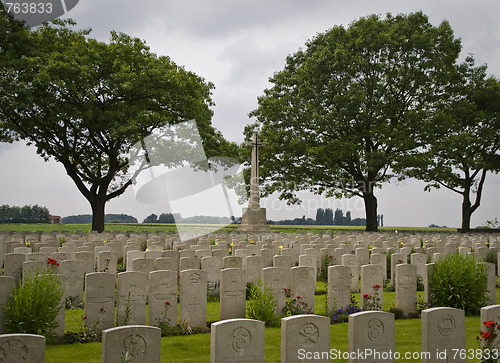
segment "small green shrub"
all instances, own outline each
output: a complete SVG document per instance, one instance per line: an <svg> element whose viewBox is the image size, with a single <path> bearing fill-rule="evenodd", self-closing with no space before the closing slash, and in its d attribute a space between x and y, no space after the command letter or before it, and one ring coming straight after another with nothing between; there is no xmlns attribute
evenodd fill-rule
<svg viewBox="0 0 500 363"><path fill-rule="evenodd" d="M125 272L126 270L126 266L123 257L119 257L117 261L117 273Z"/></svg>
<svg viewBox="0 0 500 363"><path fill-rule="evenodd" d="M333 265L333 256L327 254L322 257L318 275L318 281L328 282L328 270L329 266Z"/></svg>
<svg viewBox="0 0 500 363"><path fill-rule="evenodd" d="M105 309L101 308L96 321L92 322L92 326L90 327L85 326L85 321L87 317L83 316L82 319L79 331L66 331L64 335L60 338L59 343L62 344L88 343L95 342L102 342L102 326L101 328L102 321L102 317L105 313Z"/></svg>
<svg viewBox="0 0 500 363"><path fill-rule="evenodd" d="M262 282L260 280L256 283L251 283L249 291L249 299L246 305L246 312L247 318L263 321L267 327L276 327L280 325L281 319L275 312L277 306L277 302L270 290L262 286Z"/></svg>
<svg viewBox="0 0 500 363"><path fill-rule="evenodd" d="M425 286L423 282L423 278L419 275L417 275L417 291L423 291L425 290Z"/></svg>
<svg viewBox="0 0 500 363"><path fill-rule="evenodd" d="M5 322L7 333L13 333L34 334L43 335L47 338L52 338L53 330L59 325L55 320L59 312L64 306L62 299L63 295L63 290L59 278L50 271L45 271L41 274L29 274L24 277L24 280L19 282L19 286L14 288L12 296L6 304L4 310Z"/></svg>
<svg viewBox="0 0 500 363"><path fill-rule="evenodd" d="M79 309L83 309L84 307L84 302L77 296L67 296L65 300L65 309L68 310Z"/></svg>
<svg viewBox="0 0 500 363"><path fill-rule="evenodd" d="M439 259L435 262L434 271L430 277L429 282L431 287L430 302L433 306L458 308L464 310L466 315L474 315L479 314L480 308L486 305L487 301L487 267L485 263L477 261L473 255L463 255L458 253L449 254Z"/></svg>
<svg viewBox="0 0 500 363"><path fill-rule="evenodd" d="M283 315L288 317L295 315L312 314L314 313L308 305L300 296L292 297L292 289L284 289L284 293L286 298L286 306L282 309Z"/></svg>
<svg viewBox="0 0 500 363"><path fill-rule="evenodd" d="M400 308L394 307L390 307L389 312L393 313L395 315L395 319L398 320L403 319L404 317L404 311Z"/></svg>
<svg viewBox="0 0 500 363"><path fill-rule="evenodd" d="M393 250L388 250L390 251L385 252L386 257L386 261L387 271L386 279L390 279L391 277L391 257L394 252Z"/></svg>
<svg viewBox="0 0 500 363"><path fill-rule="evenodd" d="M211 286L211 284L209 283L207 283L207 302L219 302L220 300L220 293L218 290L219 287L220 289L220 281L217 281L216 283Z"/></svg>

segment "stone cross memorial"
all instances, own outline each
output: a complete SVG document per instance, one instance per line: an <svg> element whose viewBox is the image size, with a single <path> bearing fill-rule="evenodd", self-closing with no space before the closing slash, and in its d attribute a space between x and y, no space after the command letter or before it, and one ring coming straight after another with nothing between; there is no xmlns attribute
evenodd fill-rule
<svg viewBox="0 0 500 363"><path fill-rule="evenodd" d="M270 231L270 227L267 224L266 213L266 209L260 207L259 177L258 166L258 155L259 147L266 146L258 140L258 132L253 133L252 141L247 141L246 146L252 147L252 160L250 186L250 196L248 208L243 209L242 221L239 227L239 231L256 231L265 232Z"/></svg>

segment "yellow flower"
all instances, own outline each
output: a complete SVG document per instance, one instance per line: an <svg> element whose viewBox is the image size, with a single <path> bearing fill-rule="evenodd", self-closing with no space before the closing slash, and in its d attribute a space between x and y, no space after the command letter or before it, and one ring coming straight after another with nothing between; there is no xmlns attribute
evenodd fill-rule
<svg viewBox="0 0 500 363"><path fill-rule="evenodd" d="M280 244L279 249L282 250L283 248L282 244L281 246Z"/></svg>
<svg viewBox="0 0 500 363"><path fill-rule="evenodd" d="M229 247L229 253L233 252L232 251L231 247L230 249Z"/></svg>
<svg viewBox="0 0 500 363"><path fill-rule="evenodd" d="M149 249L147 247L145 251L149 251Z"/></svg>
<svg viewBox="0 0 500 363"><path fill-rule="evenodd" d="M31 244L30 242L26 242L25 244L28 248L29 246L30 248Z"/></svg>
<svg viewBox="0 0 500 363"><path fill-rule="evenodd" d="M102 242L105 244L109 242L110 241L106 240Z"/></svg>
<svg viewBox="0 0 500 363"><path fill-rule="evenodd" d="M250 244L254 244L254 241L252 240L251 239Z"/></svg>
<svg viewBox="0 0 500 363"><path fill-rule="evenodd" d="M231 247L235 244L231 242L230 245Z"/></svg>

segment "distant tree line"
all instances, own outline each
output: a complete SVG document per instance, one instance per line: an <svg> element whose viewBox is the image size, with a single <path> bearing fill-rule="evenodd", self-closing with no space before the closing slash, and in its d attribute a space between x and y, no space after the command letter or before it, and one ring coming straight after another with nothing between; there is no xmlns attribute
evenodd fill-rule
<svg viewBox="0 0 500 363"><path fill-rule="evenodd" d="M170 223L175 223L175 219L173 214L171 213L163 213L158 216L156 214L152 214L147 217L143 220L143 223L167 223L172 224Z"/></svg>
<svg viewBox="0 0 500 363"><path fill-rule="evenodd" d="M202 216L195 216L184 218L182 218L180 214L163 213L158 216L156 214L152 214L145 218L143 223L190 223L213 224L229 224L234 222L226 217Z"/></svg>
<svg viewBox="0 0 500 363"><path fill-rule="evenodd" d="M334 213L330 208L322 209L324 208L318 208L316 212L316 218L314 219L305 217L305 215L301 218L296 218L292 220L268 221L269 224L286 225L328 225L351 226L366 226L366 218L358 218L352 219L350 210L345 213L345 217L342 209L337 208ZM377 215L377 226L383 226L383 215Z"/></svg>
<svg viewBox="0 0 500 363"><path fill-rule="evenodd" d="M138 220L134 217L129 215L123 214L105 214L105 223L138 223ZM64 217L62 218L63 224L88 224L92 223L92 215L88 214L84 214L82 215L75 215Z"/></svg>
<svg viewBox="0 0 500 363"><path fill-rule="evenodd" d="M50 223L49 214L50 216L49 210L45 207L43 207L36 205L33 206L29 205L21 207L17 206L2 205L0 208L0 223Z"/></svg>

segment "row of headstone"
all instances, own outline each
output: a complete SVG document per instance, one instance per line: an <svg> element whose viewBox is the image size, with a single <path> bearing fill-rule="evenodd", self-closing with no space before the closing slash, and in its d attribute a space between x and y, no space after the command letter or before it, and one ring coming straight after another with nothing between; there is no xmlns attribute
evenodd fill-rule
<svg viewBox="0 0 500 363"><path fill-rule="evenodd" d="M310 361L327 362L331 360L346 359L350 362L389 362L417 360L427 363L446 361L451 362L466 362L465 355L456 352L465 352L465 314L463 310L443 307L423 310L421 322L421 352L397 352L395 340L395 321L394 314L380 311L365 311L350 315L348 323L348 350L344 352L330 348L331 339L329 318L315 315L300 315L283 318L281 326L281 362L299 362ZM213 323L211 327L210 359L211 363L226 362L265 362L265 326L263 322L250 319L229 319ZM101 362L108 363L134 361L157 363L161 362L161 332L160 328L141 325L132 325L103 330ZM45 361L45 338L41 336L25 334L0 335L0 360L7 362L25 361L37 363ZM488 321L497 319L500 312L500 305L484 307L481 311L481 320ZM497 349L500 344L497 340L490 348Z"/></svg>
<svg viewBox="0 0 500 363"><path fill-rule="evenodd" d="M395 306L401 309L404 315L408 316L417 312L417 283L418 267L414 265L406 263L400 263L394 265L395 297ZM352 286L353 280L357 285L358 279L352 274L352 270L349 266L339 265L328 267L328 305L330 310L335 307L340 308L348 308L351 303L351 293L353 290ZM374 299L378 299L376 302L379 310L383 310L383 284L384 280L383 269L380 265L370 265L361 266L361 307L364 308L367 302L375 303ZM496 300L496 289L495 266L493 263L486 263L487 267L487 276L488 282L487 286L488 300L489 304L495 304ZM424 302L428 303L430 291L429 280L429 276L433 268L434 264L425 264L423 270Z"/></svg>
<svg viewBox="0 0 500 363"><path fill-rule="evenodd" d="M179 322L187 321L192 327L204 327L206 323L206 308L208 273L202 270L193 269L181 271L179 276L176 271L159 270L148 273L129 271L118 274L117 279L114 273L95 273L87 274L85 307L88 326L97 321L105 328L113 327L115 323L125 319L125 313L129 314L127 321L134 324L146 324L146 304L149 299L150 311L149 325L154 325L162 316L172 323L177 323L176 303L177 299L177 282L178 276L180 281L180 303ZM271 267L261 269L259 275L265 286L271 290L277 302L276 313L280 314L286 304L285 288L293 299L300 296L310 309L314 312L314 294L316 283L314 269L310 267ZM245 299L246 275L244 269L221 269L218 278L221 298L220 309L221 319L240 318L245 316ZM408 264L395 265L396 289L395 305L407 316L416 312L416 266ZM329 266L328 287L328 299L330 310L334 305L345 308L350 305L353 275L350 266ZM61 262L59 269L65 290L65 296L82 296L83 284L80 277L83 273L82 262L77 260L66 260ZM378 309L383 310L383 289L379 288L375 290L375 286L383 286L382 268L377 265L366 265L361 267L361 295L377 296ZM495 302L495 282L494 265L489 263L488 284L491 305ZM16 281L13 277L4 276L0 281L4 287L0 292L8 296ZM425 301L428 301L427 275L424 270ZM114 293L115 279L118 287L116 297L117 317L114 316L115 297ZM24 262L24 267L34 268L38 262ZM366 300L361 298L361 306L365 307ZM432 268L432 264L425 267Z"/></svg>
<svg viewBox="0 0 500 363"><path fill-rule="evenodd" d="M207 272L202 270L183 270L178 276L176 271L162 270L145 273L133 271L124 272L117 274L116 313L116 320L114 315L115 297L115 274L102 272L86 274L85 307L86 324L90 326L98 321L104 329L113 327L115 320L120 323L128 313L127 323L145 325L147 299L149 302L149 325L156 325L158 319L165 318L172 324L177 324L177 280L179 276L179 321L188 323L190 327L205 327L207 322ZM263 285L270 289L278 302L276 313L280 314L286 303L286 289L292 298L300 297L310 310L314 312L314 297L316 281L313 269L308 267L292 267L289 273L285 268L269 267L262 270ZM220 319L244 318L246 311L246 275L243 269L227 268L220 271Z"/></svg>

